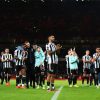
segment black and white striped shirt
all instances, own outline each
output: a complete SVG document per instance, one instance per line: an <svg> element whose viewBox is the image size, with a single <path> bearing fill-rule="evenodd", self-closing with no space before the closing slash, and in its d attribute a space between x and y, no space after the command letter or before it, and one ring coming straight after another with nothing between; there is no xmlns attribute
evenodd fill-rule
<svg viewBox="0 0 100 100"><path fill-rule="evenodd" d="M50 43L46 44L46 50L47 52L50 51L55 53L50 54L52 55L47 54L47 60L48 64L56 64L56 59L57 61L56 56L57 56L55 50L56 52L56 45L53 43Z"/></svg>
<svg viewBox="0 0 100 100"><path fill-rule="evenodd" d="M90 60L91 62L92 57L88 55L85 55L81 58L85 61L90 61L87 63L88 62L83 62L83 68L85 69L86 68L90 69L91 65Z"/></svg>
<svg viewBox="0 0 100 100"><path fill-rule="evenodd" d="M70 66L69 61L69 56L71 55L67 55L65 56L66 62L66 68L70 68L70 67L69 64Z"/></svg>
<svg viewBox="0 0 100 100"><path fill-rule="evenodd" d="M98 54L96 53L94 53L93 56L93 58L97 59L94 61L94 64L95 68L100 68L100 56L98 57L97 58Z"/></svg>
<svg viewBox="0 0 100 100"><path fill-rule="evenodd" d="M6 68L12 68L12 61L13 57L12 59L12 54L5 54L7 53L3 54L1 60L2 58L3 65L3 69Z"/></svg>
<svg viewBox="0 0 100 100"><path fill-rule="evenodd" d="M24 60L23 59L27 57L24 50L17 50L17 48L14 52L15 64L17 66L21 66L25 64Z"/></svg>

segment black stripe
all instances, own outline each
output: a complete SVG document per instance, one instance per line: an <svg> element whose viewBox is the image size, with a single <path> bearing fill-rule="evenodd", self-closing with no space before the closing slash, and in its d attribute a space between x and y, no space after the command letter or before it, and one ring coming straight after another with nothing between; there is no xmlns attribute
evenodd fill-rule
<svg viewBox="0 0 100 100"><path fill-rule="evenodd" d="M51 54L51 61L53 64L53 54ZM51 44L50 47L51 51L53 51L52 48Z"/></svg>

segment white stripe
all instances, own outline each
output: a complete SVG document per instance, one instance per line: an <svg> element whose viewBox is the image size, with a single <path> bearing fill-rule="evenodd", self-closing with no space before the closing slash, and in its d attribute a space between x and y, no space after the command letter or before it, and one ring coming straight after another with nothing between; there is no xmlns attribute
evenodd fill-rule
<svg viewBox="0 0 100 100"><path fill-rule="evenodd" d="M51 100L57 100L58 97L63 87L62 85L58 90L58 92L57 90L53 96L52 96Z"/></svg>

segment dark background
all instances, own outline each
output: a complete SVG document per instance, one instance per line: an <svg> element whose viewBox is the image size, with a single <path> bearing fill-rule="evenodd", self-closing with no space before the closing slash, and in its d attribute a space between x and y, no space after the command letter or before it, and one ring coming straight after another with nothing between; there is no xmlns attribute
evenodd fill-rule
<svg viewBox="0 0 100 100"><path fill-rule="evenodd" d="M91 51L91 55L95 52L95 48L100 46L100 0L83 0L85 1L80 0L76 1L77 0L41 0L0 0L0 48L1 52L4 48L8 47L13 51L16 46L22 44L25 40L29 40L31 43L35 43L43 47L44 50L45 46L45 43L46 45L48 35L50 34L54 34L56 38L58 43L60 43L63 47L59 56L64 58L66 54L68 49L71 48L75 47L78 54L80 58L81 58L87 48Z"/></svg>
<svg viewBox="0 0 100 100"><path fill-rule="evenodd" d="M0 45L1 49L5 44L5 48L8 44L11 46L11 44L14 45L19 43L19 44L26 40L29 40L38 44L43 45L45 44L47 40L47 36L50 34L54 34L55 32L56 39L62 44L64 48L69 48L74 46L78 49L79 48L83 48L82 50L86 48L86 49L90 48L93 49L97 46L99 46L100 40L99 42L100 34L100 1L98 0L86 0L83 2L80 0L78 2L75 0L63 0L61 3L61 0L44 0L44 2L43 2L40 0L27 0L23 2L22 0L0 0Z"/></svg>

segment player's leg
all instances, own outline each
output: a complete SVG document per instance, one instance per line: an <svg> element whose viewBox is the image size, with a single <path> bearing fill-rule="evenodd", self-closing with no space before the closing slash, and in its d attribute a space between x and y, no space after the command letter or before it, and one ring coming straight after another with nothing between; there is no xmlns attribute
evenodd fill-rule
<svg viewBox="0 0 100 100"><path fill-rule="evenodd" d="M98 89L98 72L96 68L94 79L95 85Z"/></svg>
<svg viewBox="0 0 100 100"><path fill-rule="evenodd" d="M98 73L98 84L100 88L100 70Z"/></svg>
<svg viewBox="0 0 100 100"><path fill-rule="evenodd" d="M51 74L51 81L50 79L51 86L51 90L54 90L55 88L55 83L54 85L55 79L55 74Z"/></svg>
<svg viewBox="0 0 100 100"><path fill-rule="evenodd" d="M35 88L35 68L33 68L32 71L32 75L31 75L33 83L33 88Z"/></svg>
<svg viewBox="0 0 100 100"><path fill-rule="evenodd" d="M9 68L5 68L5 73L4 71L5 75L6 86L7 86L11 85L9 83L9 72L10 74Z"/></svg>
<svg viewBox="0 0 100 100"><path fill-rule="evenodd" d="M86 73L87 85L89 85L89 81L90 75L90 71L91 70L87 69Z"/></svg>
<svg viewBox="0 0 100 100"><path fill-rule="evenodd" d="M56 65L57 64L52 64L51 67L52 70L50 84L51 82L51 90L55 90L55 83L54 85L55 82L56 69L57 71L56 67L57 68Z"/></svg>
<svg viewBox="0 0 100 100"><path fill-rule="evenodd" d="M10 87L10 83L12 70L10 67L8 70L8 84Z"/></svg>
<svg viewBox="0 0 100 100"><path fill-rule="evenodd" d="M45 67L44 66L40 66L40 86L44 88L42 89L45 89Z"/></svg>
<svg viewBox="0 0 100 100"><path fill-rule="evenodd" d="M51 64L48 64L47 69L47 90L50 90L50 87L51 83L50 85L51 75Z"/></svg>
<svg viewBox="0 0 100 100"><path fill-rule="evenodd" d="M8 78L7 72L7 68L4 68L4 76L6 84L7 84L8 80L8 79L7 76Z"/></svg>
<svg viewBox="0 0 100 100"><path fill-rule="evenodd" d="M3 85L4 79L5 78L4 75L4 70L2 70L1 73L1 85Z"/></svg>
<svg viewBox="0 0 100 100"><path fill-rule="evenodd" d="M92 73L90 73L90 86L93 85L93 80L94 74Z"/></svg>
<svg viewBox="0 0 100 100"><path fill-rule="evenodd" d="M40 68L39 67L35 67L35 78L37 86L37 89L39 89L39 85L40 81L39 83L40 75Z"/></svg>
<svg viewBox="0 0 100 100"><path fill-rule="evenodd" d="M72 87L72 74L70 70L68 74L68 79L69 87Z"/></svg>
<svg viewBox="0 0 100 100"><path fill-rule="evenodd" d="M78 76L77 70L73 70L73 74L72 72L73 76L73 86L75 87L79 87L77 84L77 74Z"/></svg>
<svg viewBox="0 0 100 100"><path fill-rule="evenodd" d="M21 66L16 66L16 87L19 88L21 87Z"/></svg>
<svg viewBox="0 0 100 100"><path fill-rule="evenodd" d="M48 71L47 76L47 90L50 90L50 83L51 75Z"/></svg>
<svg viewBox="0 0 100 100"><path fill-rule="evenodd" d="M22 80L22 88L25 88L26 80L26 68L24 67L23 66L21 70Z"/></svg>
<svg viewBox="0 0 100 100"><path fill-rule="evenodd" d="M84 86L84 81L86 76L86 72L84 68L82 76L82 86Z"/></svg>
<svg viewBox="0 0 100 100"><path fill-rule="evenodd" d="M29 88L29 84L30 76L30 69L28 65L25 67L27 67L26 70L26 87Z"/></svg>

